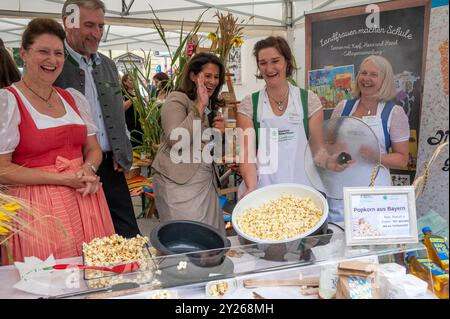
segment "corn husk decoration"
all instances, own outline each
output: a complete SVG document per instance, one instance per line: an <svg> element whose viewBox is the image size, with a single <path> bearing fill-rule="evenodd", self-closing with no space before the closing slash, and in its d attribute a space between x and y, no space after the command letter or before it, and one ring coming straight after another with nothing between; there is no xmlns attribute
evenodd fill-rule
<svg viewBox="0 0 450 319"><path fill-rule="evenodd" d="M244 26L241 25L246 21L243 18L238 25L238 18L234 18L231 12L225 15L217 11L214 16L218 18L218 27L216 31L208 35L208 39L210 39L212 43L210 50L218 55L226 69L227 66L228 58L232 47L240 47L243 43L243 32ZM252 19L251 17L247 23Z"/></svg>

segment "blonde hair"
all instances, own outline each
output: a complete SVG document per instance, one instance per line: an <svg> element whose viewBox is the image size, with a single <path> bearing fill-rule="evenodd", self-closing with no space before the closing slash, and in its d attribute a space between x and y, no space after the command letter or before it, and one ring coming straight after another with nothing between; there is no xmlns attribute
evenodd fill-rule
<svg viewBox="0 0 450 319"><path fill-rule="evenodd" d="M374 63L380 71L381 85L380 89L375 95L376 98L383 101L388 101L392 99L396 96L394 77L393 69L389 61L385 58L381 56L371 55L363 60L360 66L360 70L365 63L370 62ZM355 85L353 92L354 97L359 98L361 95L361 91L359 85L359 77L360 75L358 71L358 74L356 78Z"/></svg>

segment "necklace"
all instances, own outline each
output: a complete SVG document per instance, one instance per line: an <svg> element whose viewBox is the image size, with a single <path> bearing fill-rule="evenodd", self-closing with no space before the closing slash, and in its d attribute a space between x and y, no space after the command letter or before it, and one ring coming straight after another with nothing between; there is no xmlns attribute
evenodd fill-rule
<svg viewBox="0 0 450 319"><path fill-rule="evenodd" d="M284 97L281 101L277 101L274 97L270 95L268 90L266 88L266 91L269 97L270 98L274 101L277 106L277 108L279 111L283 111L284 107L284 103L286 100L289 94L289 88L288 88Z"/></svg>
<svg viewBox="0 0 450 319"><path fill-rule="evenodd" d="M361 106L366 109L367 113L367 116L370 116L371 115L371 111L370 108L365 105L366 104L360 103Z"/></svg>
<svg viewBox="0 0 450 319"><path fill-rule="evenodd" d="M53 105L48 101L51 99L53 92L53 88L51 88L51 91L48 97L49 98L44 98L37 93L28 85L27 84L23 79L22 81L27 88L34 94L38 97L45 102L46 102L48 108L53 108Z"/></svg>

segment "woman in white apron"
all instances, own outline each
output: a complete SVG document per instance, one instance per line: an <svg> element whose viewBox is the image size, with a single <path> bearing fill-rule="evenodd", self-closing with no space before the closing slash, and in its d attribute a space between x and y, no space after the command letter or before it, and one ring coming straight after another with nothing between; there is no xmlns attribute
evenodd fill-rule
<svg viewBox="0 0 450 319"><path fill-rule="evenodd" d="M381 156L381 164L388 169L380 169L374 184L380 186L387 186L391 185L390 168L403 168L407 165L409 157L409 125L408 118L402 107L389 101L395 97L394 75L391 64L384 58L380 56L370 56L362 61L356 80L356 83L354 95L357 99L341 101L336 107L331 117L350 116L358 118L365 122L373 131L378 139ZM343 205L342 200L329 200L330 211L329 214L331 221L341 221L344 219L343 212ZM367 149L360 149L362 157L377 162L378 153L371 152Z"/></svg>
<svg viewBox="0 0 450 319"><path fill-rule="evenodd" d="M286 40L280 37L270 37L256 43L254 51L260 75L258 77L265 80L266 85L263 89L248 96L242 101L237 113L237 126L245 132L256 131L256 135L240 140L240 171L244 181L239 188L238 195L239 199L260 187L281 183L297 183L311 186L320 184L320 180L313 164L308 169L308 179L305 169L305 152L308 140L307 136L315 130L321 130L323 119L322 105L317 95L310 91L302 90L288 82L288 77L290 77L295 69L292 53Z"/></svg>

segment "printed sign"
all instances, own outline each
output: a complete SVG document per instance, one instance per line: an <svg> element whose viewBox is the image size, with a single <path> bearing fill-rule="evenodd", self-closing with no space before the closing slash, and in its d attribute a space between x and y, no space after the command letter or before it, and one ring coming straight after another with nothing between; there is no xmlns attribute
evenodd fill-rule
<svg viewBox="0 0 450 319"><path fill-rule="evenodd" d="M416 222L416 218L414 188L410 186L402 187L344 187L345 224L347 245L362 245L404 243L418 243L418 236Z"/></svg>

